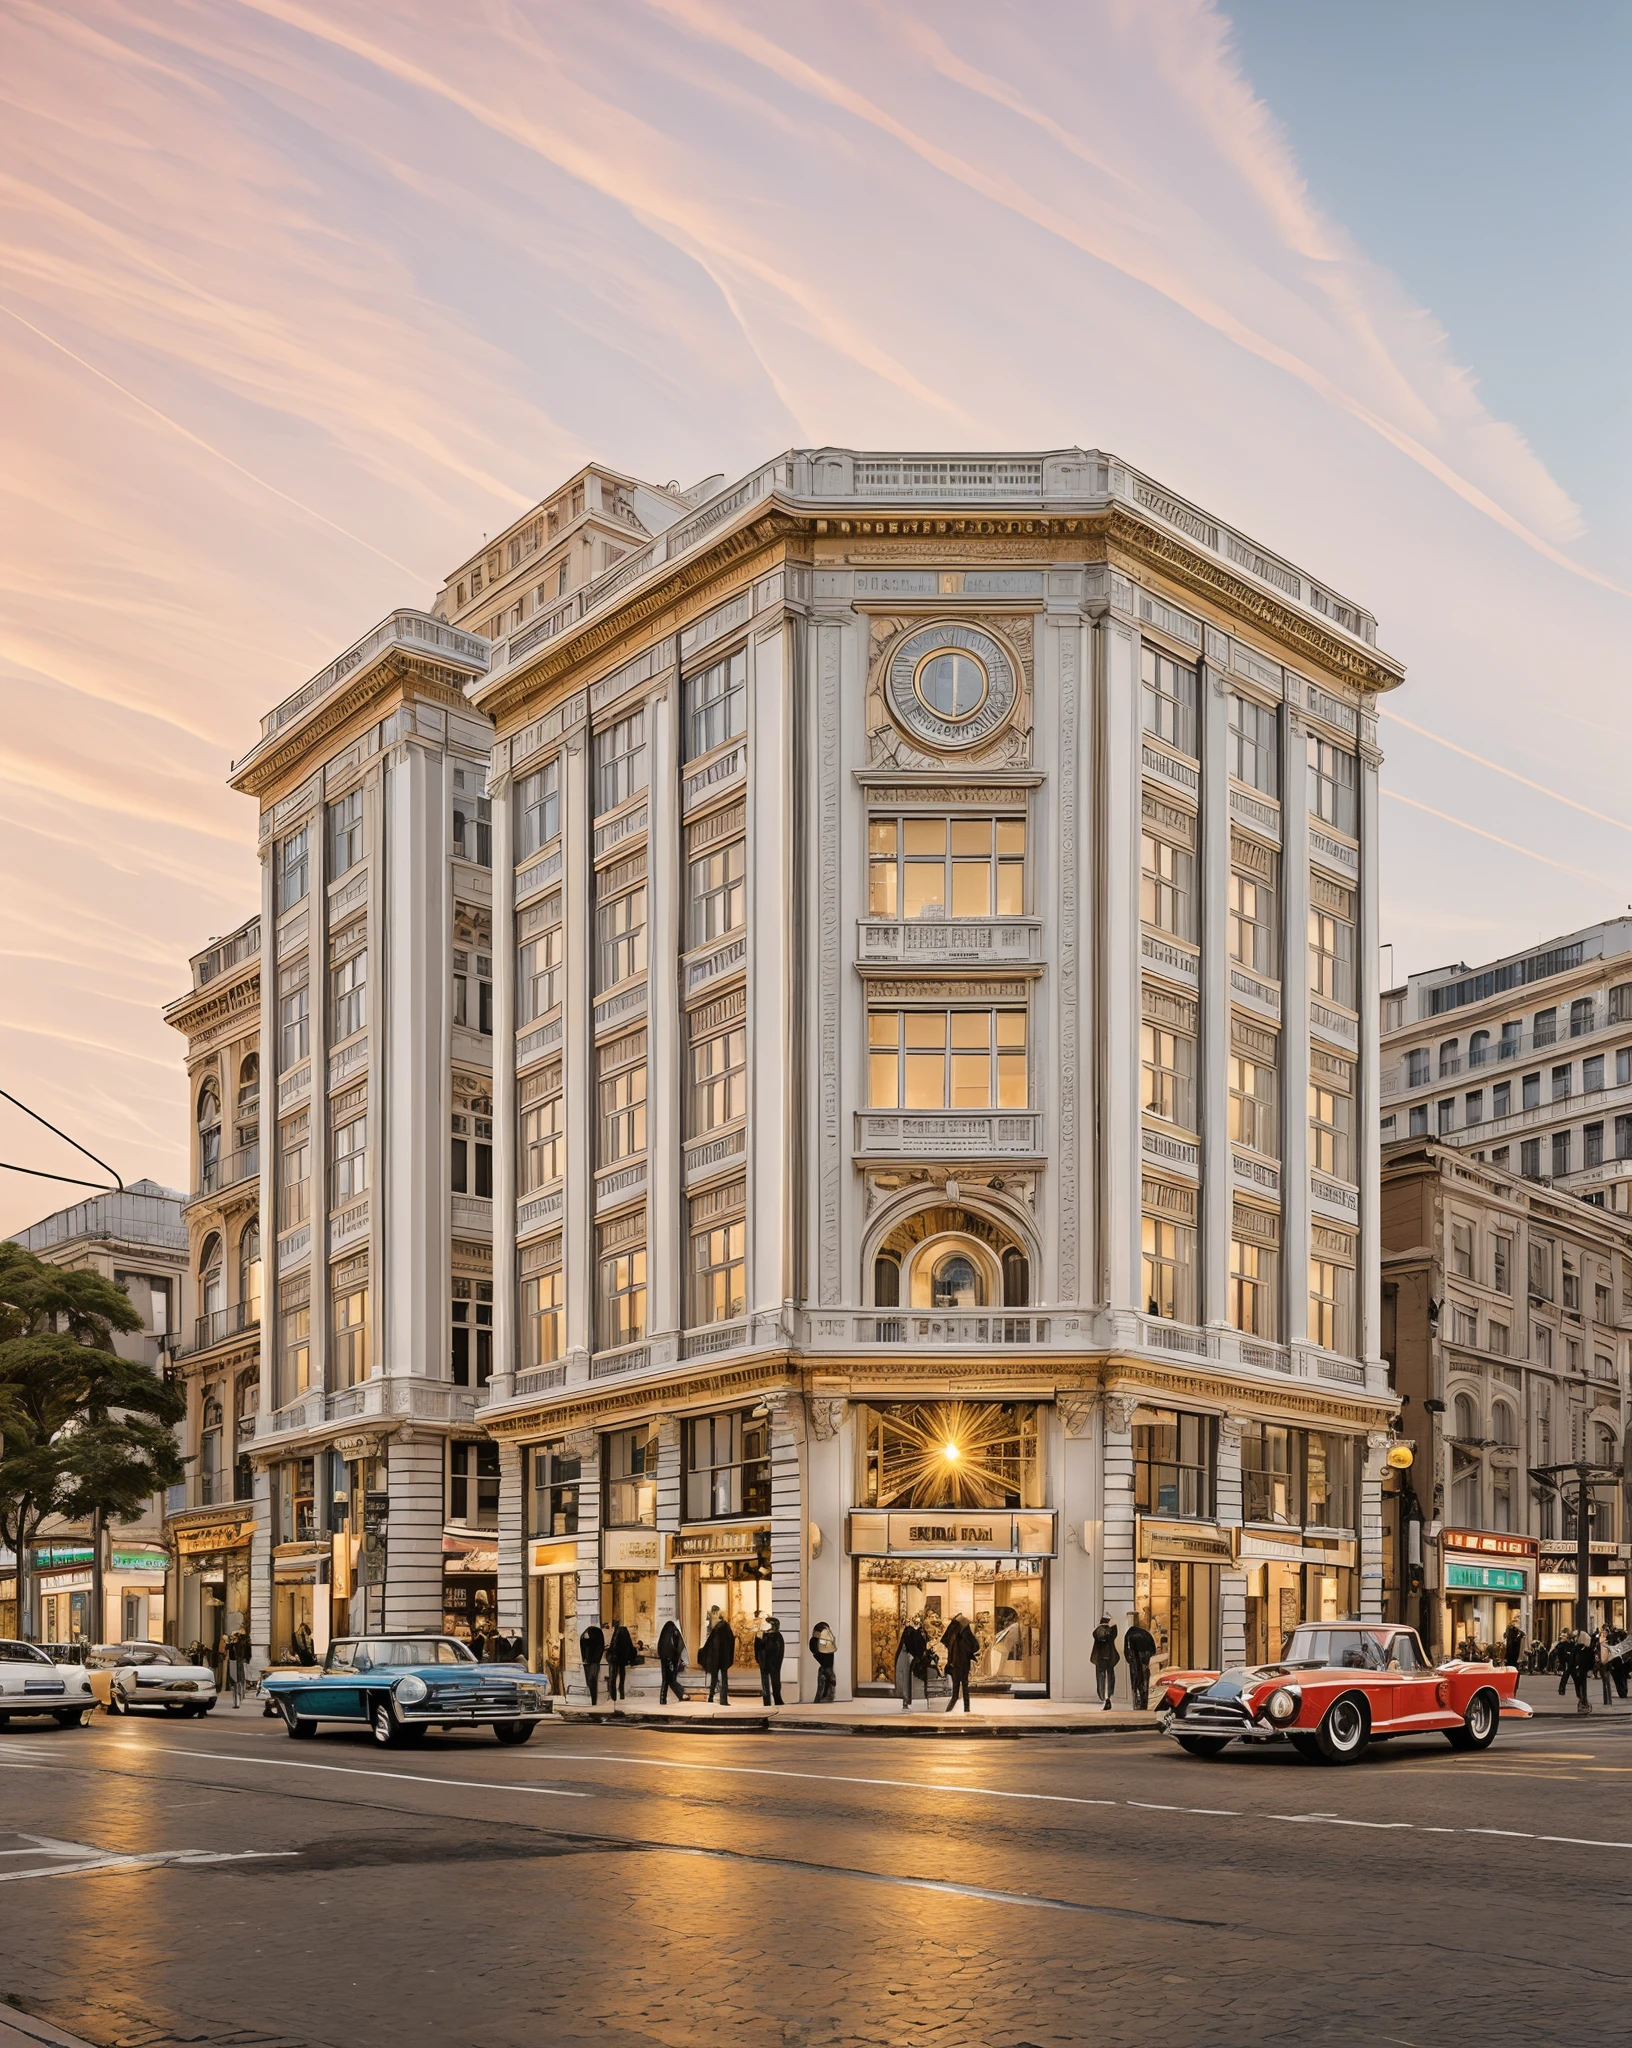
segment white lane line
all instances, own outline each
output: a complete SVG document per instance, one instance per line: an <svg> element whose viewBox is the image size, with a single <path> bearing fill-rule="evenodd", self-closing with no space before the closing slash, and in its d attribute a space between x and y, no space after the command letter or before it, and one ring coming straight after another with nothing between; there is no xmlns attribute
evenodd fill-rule
<svg viewBox="0 0 1632 2048"><path fill-rule="evenodd" d="M44 1868L0 1873L0 1883L32 1881L39 1879L180 1865L195 1866L255 1860L275 1860L296 1856L298 1851L276 1851L215 1852L199 1850L162 1851L128 1854L102 1851L85 1844L26 1834L23 1839L34 1846L26 1850L4 1852L48 1857L53 1860Z"/></svg>
<svg viewBox="0 0 1632 2048"><path fill-rule="evenodd" d="M138 1754L146 1754L156 1750L185 1757L358 1776L393 1782L409 1782L461 1789L528 1793L534 1795L585 1799L593 1797L592 1793L536 1786L495 1783L491 1781L465 1778L453 1779L374 1768L336 1766L292 1759L244 1756L165 1745L129 1743L112 1746Z"/></svg>

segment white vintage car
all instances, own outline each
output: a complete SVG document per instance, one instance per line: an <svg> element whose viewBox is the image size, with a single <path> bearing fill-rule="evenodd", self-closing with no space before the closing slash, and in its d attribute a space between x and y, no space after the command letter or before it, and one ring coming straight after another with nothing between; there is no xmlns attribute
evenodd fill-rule
<svg viewBox="0 0 1632 2048"><path fill-rule="evenodd" d="M54 1662L46 1649L24 1641L0 1639L0 1722L23 1716L49 1716L65 1727L84 1726L95 1703L88 1673L80 1664Z"/></svg>
<svg viewBox="0 0 1632 2048"><path fill-rule="evenodd" d="M127 1712L135 1708L162 1708L170 1712L197 1715L208 1714L216 1705L217 1687L211 1667L192 1663L183 1652L167 1644L143 1642L97 1645L89 1653L87 1661L91 1690L112 1715Z"/></svg>

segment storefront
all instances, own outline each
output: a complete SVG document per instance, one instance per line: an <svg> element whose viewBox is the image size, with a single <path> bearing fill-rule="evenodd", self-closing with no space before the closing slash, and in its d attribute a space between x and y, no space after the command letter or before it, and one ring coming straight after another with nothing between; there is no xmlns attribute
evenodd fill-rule
<svg viewBox="0 0 1632 2048"><path fill-rule="evenodd" d="M1440 1655L1453 1656L1466 1647L1500 1654L1507 1629L1515 1625L1528 1637L1532 1632L1536 1610L1539 1544L1534 1538L1502 1532L1449 1528L1441 1531L1438 1540L1441 1568Z"/></svg>
<svg viewBox="0 0 1632 2048"><path fill-rule="evenodd" d="M497 1629L498 1552L495 1543L444 1534L442 1541L443 1585L443 1632L468 1643L490 1637Z"/></svg>
<svg viewBox="0 0 1632 2048"><path fill-rule="evenodd" d="M1551 1644L1575 1626L1578 1563L1575 1544L1548 1544L1540 1547L1538 1592L1533 1633L1538 1642ZM1591 1548L1588 1587L1590 1627L1627 1627L1627 1560L1612 1546L1595 1545Z"/></svg>
<svg viewBox="0 0 1632 2048"><path fill-rule="evenodd" d="M677 1612L690 1663L695 1669L702 1643L718 1617L729 1621L736 1639L735 1671L754 1672L754 1641L765 1619L771 1614L770 1528L768 1523L691 1527L668 1536L668 1557L676 1575Z"/></svg>
<svg viewBox="0 0 1632 2048"><path fill-rule="evenodd" d="M1138 1517L1135 1576L1135 1610L1156 1641L1155 1668L1217 1668L1220 1662L1220 1599L1222 1571L1233 1562L1231 1536L1212 1525Z"/></svg>
<svg viewBox="0 0 1632 2048"><path fill-rule="evenodd" d="M1049 1565L1056 1553L1053 1511L922 1509L884 1512L857 1510L849 1515L847 1545L855 1573L855 1686L860 1693L890 1688L900 1636L909 1623L918 1625L939 1653L940 1637L953 1618L960 1615L973 1627L979 1647L971 1675L971 1689L1019 1694L1046 1694L1049 1683Z"/></svg>
<svg viewBox="0 0 1632 2048"><path fill-rule="evenodd" d="M304 1642L319 1658L327 1649L331 1608L329 1596L330 1546L307 1543L278 1544L273 1557L274 1574L270 1652L273 1663L300 1661L299 1653Z"/></svg>
<svg viewBox="0 0 1632 2048"><path fill-rule="evenodd" d="M1238 1557L1246 1587L1246 1655L1249 1665L1278 1661L1294 1629L1302 1622L1329 1622L1358 1617L1358 1545L1353 1541L1306 1538L1300 1530L1287 1533L1241 1530L1238 1540Z"/></svg>
<svg viewBox="0 0 1632 2048"><path fill-rule="evenodd" d="M580 1546L575 1541L536 1541L529 1544L528 1557L530 1596L529 1637L527 1659L530 1669L547 1673L553 1693L565 1693L568 1673L577 1666L577 1578Z"/></svg>
<svg viewBox="0 0 1632 2048"><path fill-rule="evenodd" d="M164 1594L168 1556L163 1547L113 1542L105 1553L102 1592L105 1611L99 1622L95 1612L91 1543L71 1542L39 1546L34 1553L42 1641L52 1645L114 1640L163 1640Z"/></svg>
<svg viewBox="0 0 1632 2048"><path fill-rule="evenodd" d="M638 1656L645 1662L655 1662L657 1630L657 1587L662 1555L662 1539L655 1527L604 1529L601 1539L601 1624L608 1638L619 1623L628 1629Z"/></svg>
<svg viewBox="0 0 1632 2048"><path fill-rule="evenodd" d="M179 1646L202 1645L207 1661L217 1661L226 1636L247 1623L250 1609L250 1544L253 1524L247 1517L181 1525L173 1530L178 1556L178 1602L175 1629Z"/></svg>

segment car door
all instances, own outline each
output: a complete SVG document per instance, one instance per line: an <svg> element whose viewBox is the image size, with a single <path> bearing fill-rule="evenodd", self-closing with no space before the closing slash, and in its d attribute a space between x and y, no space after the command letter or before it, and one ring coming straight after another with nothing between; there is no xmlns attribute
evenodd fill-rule
<svg viewBox="0 0 1632 2048"><path fill-rule="evenodd" d="M1450 1724L1456 1717L1445 1713L1438 1700L1438 1675L1422 1652L1414 1630L1398 1630L1392 1638L1389 1647L1389 1672L1395 1686L1398 1718L1403 1728L1429 1729Z"/></svg>
<svg viewBox="0 0 1632 2048"><path fill-rule="evenodd" d="M298 1712L313 1718L348 1720L363 1720L365 1712L363 1693L360 1689L359 1653L365 1647L354 1641L342 1640L330 1646L321 1675L312 1680L297 1696Z"/></svg>

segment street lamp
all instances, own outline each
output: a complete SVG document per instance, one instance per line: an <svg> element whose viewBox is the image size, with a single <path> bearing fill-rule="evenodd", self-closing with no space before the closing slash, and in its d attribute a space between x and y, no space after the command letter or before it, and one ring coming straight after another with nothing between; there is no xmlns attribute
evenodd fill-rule
<svg viewBox="0 0 1632 2048"><path fill-rule="evenodd" d="M1588 1490L1592 1483L1607 1480L1619 1482L1625 1477L1623 1466L1580 1461L1572 1463L1530 1468L1530 1478L1564 1498L1566 1475L1573 1475L1577 1483L1576 1512L1577 1525L1576 1592L1574 1627L1584 1634L1590 1627L1589 1586L1591 1563L1590 1528L1593 1506Z"/></svg>

